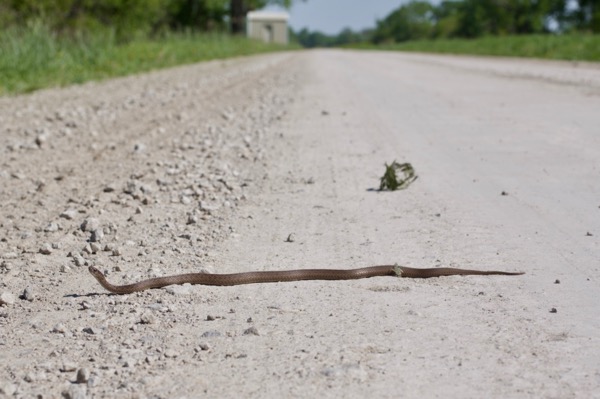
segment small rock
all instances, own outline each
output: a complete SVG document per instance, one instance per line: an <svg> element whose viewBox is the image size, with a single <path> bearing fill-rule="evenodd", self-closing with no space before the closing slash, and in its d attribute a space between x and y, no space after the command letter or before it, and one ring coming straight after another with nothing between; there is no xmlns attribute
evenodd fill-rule
<svg viewBox="0 0 600 399"><path fill-rule="evenodd" d="M586 236L592 236L594 235L590 232L588 232L587 231Z"/></svg>
<svg viewBox="0 0 600 399"><path fill-rule="evenodd" d="M90 327L84 327L82 331L88 334L93 335L97 335L101 333L101 332L98 328Z"/></svg>
<svg viewBox="0 0 600 399"><path fill-rule="evenodd" d="M6 396L7 397L13 396L17 389L15 385L8 382L0 382L0 394L2 394Z"/></svg>
<svg viewBox="0 0 600 399"><path fill-rule="evenodd" d="M72 372L76 370L77 369L77 365L75 363L71 362L64 362L60 369L61 372Z"/></svg>
<svg viewBox="0 0 600 399"><path fill-rule="evenodd" d="M295 242L295 235L292 233L290 233L285 241L286 242L292 243Z"/></svg>
<svg viewBox="0 0 600 399"><path fill-rule="evenodd" d="M190 292L191 284L187 283L186 284L180 285L172 285L165 288L166 292L167 292L173 295L188 295Z"/></svg>
<svg viewBox="0 0 600 399"><path fill-rule="evenodd" d="M201 336L201 337L206 338L220 337L222 335L219 331L213 330L208 330L210 331L205 331Z"/></svg>
<svg viewBox="0 0 600 399"><path fill-rule="evenodd" d="M50 255L52 252L52 246L48 243L46 243L42 245L43 246L39 249L39 253L46 255Z"/></svg>
<svg viewBox="0 0 600 399"><path fill-rule="evenodd" d="M206 321L214 321L215 319L215 317L211 315L207 315L206 317Z"/></svg>
<svg viewBox="0 0 600 399"><path fill-rule="evenodd" d="M557 309L555 308L551 308L550 313L557 313Z"/></svg>
<svg viewBox="0 0 600 399"><path fill-rule="evenodd" d="M97 242L93 242L89 244L91 250L93 254L100 252L102 248L101 249L101 245Z"/></svg>
<svg viewBox="0 0 600 399"><path fill-rule="evenodd" d="M143 213L143 209L139 206L137 208L136 206L135 213L137 214L141 214Z"/></svg>
<svg viewBox="0 0 600 399"><path fill-rule="evenodd" d="M53 333L64 333L66 332L66 328L63 324L59 323L55 325L52 330Z"/></svg>
<svg viewBox="0 0 600 399"><path fill-rule="evenodd" d="M43 133L38 134L35 140L35 144L39 147L41 148L47 142L49 134L45 132Z"/></svg>
<svg viewBox="0 0 600 399"><path fill-rule="evenodd" d="M114 244L112 243L108 243L104 245L103 251L106 252L110 252L114 250L116 248Z"/></svg>
<svg viewBox="0 0 600 399"><path fill-rule="evenodd" d="M86 244L84 248L83 247L82 251L88 254L92 254L93 252L90 244L88 244L90 243Z"/></svg>
<svg viewBox="0 0 600 399"><path fill-rule="evenodd" d="M189 216L188 214L187 224L196 224L198 221L198 216L195 214L190 214Z"/></svg>
<svg viewBox="0 0 600 399"><path fill-rule="evenodd" d="M145 313L141 315L140 320L140 324L156 324L156 317L151 313Z"/></svg>
<svg viewBox="0 0 600 399"><path fill-rule="evenodd" d="M502 191L501 194L503 196L508 196L509 195L508 192L504 191Z"/></svg>
<svg viewBox="0 0 600 399"><path fill-rule="evenodd" d="M73 261L76 266L80 267L85 265L85 259L80 254L76 254L72 256L73 260Z"/></svg>
<svg viewBox="0 0 600 399"><path fill-rule="evenodd" d="M59 227L57 223L53 222L49 223L44 229L45 232L55 232L59 230Z"/></svg>
<svg viewBox="0 0 600 399"><path fill-rule="evenodd" d="M73 209L68 209L60 214L59 216L68 220L73 220L77 215L77 211Z"/></svg>
<svg viewBox="0 0 600 399"><path fill-rule="evenodd" d="M99 229L100 227L100 223L98 219L96 218L86 218L80 227L82 231L87 232L92 232Z"/></svg>
<svg viewBox="0 0 600 399"><path fill-rule="evenodd" d="M249 328L245 330L244 329L243 335L253 335L258 336L260 335L257 329L254 326Z"/></svg>
<svg viewBox="0 0 600 399"><path fill-rule="evenodd" d="M77 370L76 382L80 384L85 383L87 383L90 377L90 373L89 369L85 368L81 368Z"/></svg>
<svg viewBox="0 0 600 399"><path fill-rule="evenodd" d="M34 374L32 373L27 373L24 378L25 381L30 383L35 381L36 379Z"/></svg>
<svg viewBox="0 0 600 399"><path fill-rule="evenodd" d="M112 184L108 184L110 185L106 185L103 189L103 193L104 192L108 193L116 191L116 186Z"/></svg>
<svg viewBox="0 0 600 399"><path fill-rule="evenodd" d="M112 252L112 256L121 256L122 254L122 253L121 249L117 248L114 248Z"/></svg>
<svg viewBox="0 0 600 399"><path fill-rule="evenodd" d="M0 306L5 305L11 305L15 303L15 297L12 293L8 292L2 292L4 293L0 294Z"/></svg>
<svg viewBox="0 0 600 399"><path fill-rule="evenodd" d="M69 386L68 390L62 392L63 398L68 399L86 399L87 397L87 389L86 385L80 385L74 384L70 386Z"/></svg>
<svg viewBox="0 0 600 399"><path fill-rule="evenodd" d="M71 269L68 265L64 264L62 264L59 269L60 272L63 273L68 273Z"/></svg>
<svg viewBox="0 0 600 399"><path fill-rule="evenodd" d="M26 287L22 295L22 298L30 302L34 300L35 298L33 291L31 287Z"/></svg>
<svg viewBox="0 0 600 399"><path fill-rule="evenodd" d="M560 280L558 279L556 279L554 283L555 284L560 284Z"/></svg>
<svg viewBox="0 0 600 399"><path fill-rule="evenodd" d="M206 343L201 343L200 342L199 347L202 351L206 351L210 349L210 346Z"/></svg>
<svg viewBox="0 0 600 399"><path fill-rule="evenodd" d="M174 350L172 349L168 349L164 352L164 356L168 358L174 358L178 357L179 354Z"/></svg>
<svg viewBox="0 0 600 399"><path fill-rule="evenodd" d="M104 237L104 233L102 228L98 228L100 229L93 230L91 233L89 241L92 242L99 242Z"/></svg>

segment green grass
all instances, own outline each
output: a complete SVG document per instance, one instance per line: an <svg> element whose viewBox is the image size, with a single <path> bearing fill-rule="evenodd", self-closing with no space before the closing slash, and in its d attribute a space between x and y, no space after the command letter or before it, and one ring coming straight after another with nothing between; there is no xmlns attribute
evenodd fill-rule
<svg viewBox="0 0 600 399"><path fill-rule="evenodd" d="M39 23L26 28L13 28L0 32L0 95L28 92L38 89L55 86L62 86L96 80L207 60L294 48L293 46L270 45L240 37L234 37L223 34L169 34L159 39L140 39L119 45L113 35L108 32L61 39Z"/></svg>
<svg viewBox="0 0 600 399"><path fill-rule="evenodd" d="M600 35L582 34L572 34L568 35L523 35L517 36L487 37L475 39L447 39L411 41L402 43L377 45L363 44L352 46L352 48L421 52L500 56L525 57L560 60L593 61L600 61Z"/></svg>

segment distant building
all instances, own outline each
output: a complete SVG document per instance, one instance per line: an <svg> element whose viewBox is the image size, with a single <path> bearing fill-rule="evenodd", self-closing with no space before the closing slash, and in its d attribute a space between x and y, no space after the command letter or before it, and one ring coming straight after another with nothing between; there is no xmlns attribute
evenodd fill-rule
<svg viewBox="0 0 600 399"><path fill-rule="evenodd" d="M247 13L247 36L254 39L261 40L267 43L271 43L288 44L288 27L287 23L289 19L289 14L282 12L260 11L256 11Z"/></svg>

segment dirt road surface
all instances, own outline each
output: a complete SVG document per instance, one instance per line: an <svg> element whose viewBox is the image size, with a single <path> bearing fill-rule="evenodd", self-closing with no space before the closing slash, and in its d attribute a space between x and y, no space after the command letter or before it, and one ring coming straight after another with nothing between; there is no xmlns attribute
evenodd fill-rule
<svg viewBox="0 0 600 399"><path fill-rule="evenodd" d="M350 51L314 51L260 56L194 65L132 77L0 99L0 369L0 397L81 398L306 397L489 397L534 398L600 397L600 67L588 64ZM523 276L470 276L415 280L384 277L352 281L317 281L224 287L178 286L123 296L108 295L86 271L93 264L119 284L156 276L204 271L216 273L322 267L347 268L391 263L415 267L444 266L526 272ZM411 162L419 177L407 190L376 192L386 162Z"/></svg>

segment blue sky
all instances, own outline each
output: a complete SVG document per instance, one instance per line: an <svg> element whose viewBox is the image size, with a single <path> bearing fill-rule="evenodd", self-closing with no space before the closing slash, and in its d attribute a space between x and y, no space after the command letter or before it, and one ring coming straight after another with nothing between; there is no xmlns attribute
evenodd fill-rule
<svg viewBox="0 0 600 399"><path fill-rule="evenodd" d="M355 31L375 26L375 20L384 18L392 11L409 0L309 0L303 1L299 0L295 0L292 8L288 11L290 15L289 25L296 31L306 27L311 31L318 30L327 34L338 34L344 27L349 27ZM275 7L269 7L266 9L275 10L279 9Z"/></svg>

